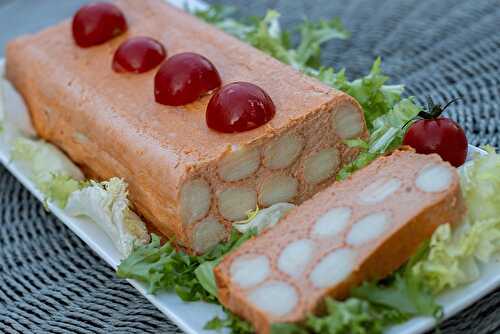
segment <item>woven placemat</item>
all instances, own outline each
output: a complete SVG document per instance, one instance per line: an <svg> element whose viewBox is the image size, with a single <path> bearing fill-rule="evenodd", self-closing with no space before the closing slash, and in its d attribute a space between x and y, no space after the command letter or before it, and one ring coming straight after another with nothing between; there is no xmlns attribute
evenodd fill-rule
<svg viewBox="0 0 500 334"><path fill-rule="evenodd" d="M464 126L471 144L500 146L500 4L498 0L463 1L451 0L379 0L257 1L221 1L245 8L243 13L261 15L270 7L281 11L284 25L293 25L305 17L312 19L340 16L353 35L350 40L332 42L323 53L324 63L346 68L351 79L366 73L376 56L382 56L384 69L394 82L407 84L407 92L423 102L427 94L442 102L458 96L462 98L449 112ZM0 333L172 333L180 331L173 324L127 283L116 278L114 272L78 238L53 216L4 169L0 166ZM71 14L83 0L59 1L0 0L0 43L19 33L34 30ZM500 333L500 289L441 325L442 333Z"/></svg>

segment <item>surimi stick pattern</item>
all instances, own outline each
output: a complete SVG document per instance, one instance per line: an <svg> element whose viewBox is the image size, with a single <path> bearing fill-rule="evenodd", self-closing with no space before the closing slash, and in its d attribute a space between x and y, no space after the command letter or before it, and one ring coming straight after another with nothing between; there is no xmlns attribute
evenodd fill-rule
<svg viewBox="0 0 500 334"><path fill-rule="evenodd" d="M398 151L389 156L380 158L345 181L332 185L295 209L279 224L247 243L225 258L215 270L220 302L237 314L252 322L258 333L269 333L271 323L301 321L308 313L321 311L322 301L327 295L337 298L346 298L352 287L366 280L379 279L391 273L406 261L440 224L457 222L463 215L465 210L456 169L444 162L436 155L420 155L410 151Z"/></svg>

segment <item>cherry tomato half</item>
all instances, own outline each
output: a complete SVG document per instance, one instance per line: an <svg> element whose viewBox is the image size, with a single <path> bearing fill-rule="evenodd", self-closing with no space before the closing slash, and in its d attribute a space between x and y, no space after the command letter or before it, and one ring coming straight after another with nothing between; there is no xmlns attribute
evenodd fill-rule
<svg viewBox="0 0 500 334"><path fill-rule="evenodd" d="M195 53L189 52L177 54L171 57L161 65L155 77L154 93L156 102L164 105L175 106L184 105L193 102L206 93L217 88L221 85L221 79L217 70L213 64L205 57Z"/></svg>
<svg viewBox="0 0 500 334"><path fill-rule="evenodd" d="M113 58L112 67L115 72L121 73L125 72L142 73L149 71L159 65L166 57L166 51L163 45L153 38L140 36L136 37L133 37L122 43L116 51Z"/></svg>
<svg viewBox="0 0 500 334"><path fill-rule="evenodd" d="M125 17L121 10L115 4L104 2L97 2L82 6L73 17L72 26L73 36L75 41L78 46L85 48L104 43L113 38L123 33L127 30L127 25Z"/></svg>
<svg viewBox="0 0 500 334"><path fill-rule="evenodd" d="M206 122L209 128L221 132L227 133L247 131L258 127L266 123L272 119L275 114L275 106L270 96L260 87L248 82L234 82L224 86L215 93L210 100L206 112Z"/></svg>

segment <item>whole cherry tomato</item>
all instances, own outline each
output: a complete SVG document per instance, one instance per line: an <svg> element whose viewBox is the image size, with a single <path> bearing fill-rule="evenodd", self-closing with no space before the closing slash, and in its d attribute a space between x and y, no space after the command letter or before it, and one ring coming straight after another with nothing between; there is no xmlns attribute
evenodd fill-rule
<svg viewBox="0 0 500 334"><path fill-rule="evenodd" d="M468 142L464 130L452 119L440 116L442 113L454 100L448 103L442 108L440 104L435 104L429 99L428 109L419 113L417 117L421 118L411 124L406 133L403 140L403 144L413 147L417 153L427 154L436 153L440 155L442 159L457 167L461 166L465 161L467 156Z"/></svg>

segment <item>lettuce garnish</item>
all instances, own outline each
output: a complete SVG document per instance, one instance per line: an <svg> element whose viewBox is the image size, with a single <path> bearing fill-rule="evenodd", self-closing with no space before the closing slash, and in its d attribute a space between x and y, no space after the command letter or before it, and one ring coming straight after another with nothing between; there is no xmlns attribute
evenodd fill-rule
<svg viewBox="0 0 500 334"><path fill-rule="evenodd" d="M47 200L55 202L59 207L64 207L70 194L84 186L84 177L82 173L73 163L73 162L54 146L42 140L34 140L23 137L19 137L14 140L11 152L11 159L23 163L31 173L31 178L41 192L45 195Z"/></svg>
<svg viewBox="0 0 500 334"><path fill-rule="evenodd" d="M354 97L362 106L365 112L365 117L369 130L373 130L374 126L374 121L378 118L384 115L396 105L401 99L404 89L404 85L385 85L389 78L382 73L381 68L381 59L377 57L368 75L353 81L347 81L344 69L336 73L332 68L322 68L318 71L314 70L309 70L307 74L311 74L318 79L326 84L341 90Z"/></svg>
<svg viewBox="0 0 500 334"><path fill-rule="evenodd" d="M243 234L233 231L227 242L219 244L206 254L198 256L188 254L176 248L172 242L167 242L162 245L158 236L152 235L151 243L144 245L138 245L130 256L121 262L117 270L118 277L125 278L132 278L148 284L148 289L151 294L160 291L175 291L183 301L194 301L201 300L211 302L217 302L215 280L212 269L222 260L223 256L239 246L255 234L253 230Z"/></svg>
<svg viewBox="0 0 500 334"><path fill-rule="evenodd" d="M428 247L426 241L415 253L403 267L388 277L378 282L364 282L358 287L353 288L351 292L351 296L356 297L376 305L388 307L408 316L420 315L431 316L438 320L442 319L442 307L436 301L432 292L425 283L419 276L415 275L414 270L415 265L426 256Z"/></svg>
<svg viewBox="0 0 500 334"><path fill-rule="evenodd" d="M101 183L84 181L84 176L77 166L56 147L42 140L35 140L24 137L18 137L13 142L11 153L11 159L23 165L31 174L31 178L39 189L44 195L46 202L52 202L73 216L85 216L90 218L106 232L122 255L127 256L132 251L134 243L144 243L150 239L145 225L138 216L129 209L129 202L127 196L127 185L123 180L116 178Z"/></svg>
<svg viewBox="0 0 500 334"><path fill-rule="evenodd" d="M113 178L108 181L100 183L92 181L86 186L71 193L68 199L65 207L65 211L72 216L84 216L89 218L102 228L111 239L120 253L126 256L132 252L135 243L143 244L149 241L149 234L145 225L141 220L129 207L127 184L121 179L117 178Z"/></svg>
<svg viewBox="0 0 500 334"><path fill-rule="evenodd" d="M42 182L37 183L39 188L41 192L45 194L47 201L51 201L55 203L60 207L63 208L66 206L69 196L73 193L85 187L86 182L77 180L63 173L53 173L50 178Z"/></svg>
<svg viewBox="0 0 500 334"><path fill-rule="evenodd" d="M401 323L409 319L408 315L396 309L374 304L357 298L350 298L342 302L327 298L325 301L326 310L324 316L318 316L310 315L303 325L289 324L276 324L272 326L271 334L298 334L317 333L340 334L381 334L388 325Z"/></svg>
<svg viewBox="0 0 500 334"><path fill-rule="evenodd" d="M388 152L392 151L401 145L405 133L404 126L406 123L417 115L419 111L419 107L414 103L412 98L405 98L394 105L390 110L373 121L373 127L367 142L360 139L349 140L345 142L351 147L356 147L360 149L360 152L354 161L346 165L337 173L337 180L343 180L356 171L367 165L378 157Z"/></svg>
<svg viewBox="0 0 500 334"><path fill-rule="evenodd" d="M500 254L500 156L492 148L488 148L488 155L475 157L473 164L465 166L461 177L462 189L468 208L468 212L464 221L458 226L453 228L448 224L439 227L432 236L429 247L427 256L418 263L412 271L435 293L476 280L480 274L480 264L490 262Z"/></svg>
<svg viewBox="0 0 500 334"><path fill-rule="evenodd" d="M215 317L211 320L205 324L204 329L216 331L220 332L225 329L229 329L230 333L235 334L254 334L255 331L252 325L248 322L243 320L239 317L228 310L224 308L224 312L226 313L226 318L222 319L218 317Z"/></svg>
<svg viewBox="0 0 500 334"><path fill-rule="evenodd" d="M300 41L297 46L293 46L291 40L291 33L287 31L283 31L279 20L280 14L276 11L270 9L263 18L254 17L244 22L239 22L230 17L234 13L234 9L230 7L220 6L215 5L203 10L194 10L193 14L232 35L244 41L262 51L283 62L292 66L300 71L307 72L320 65L321 45L330 40L335 39L347 39L350 35L339 19L333 19L328 21L322 20L316 23L305 21L297 27L300 37Z"/></svg>

